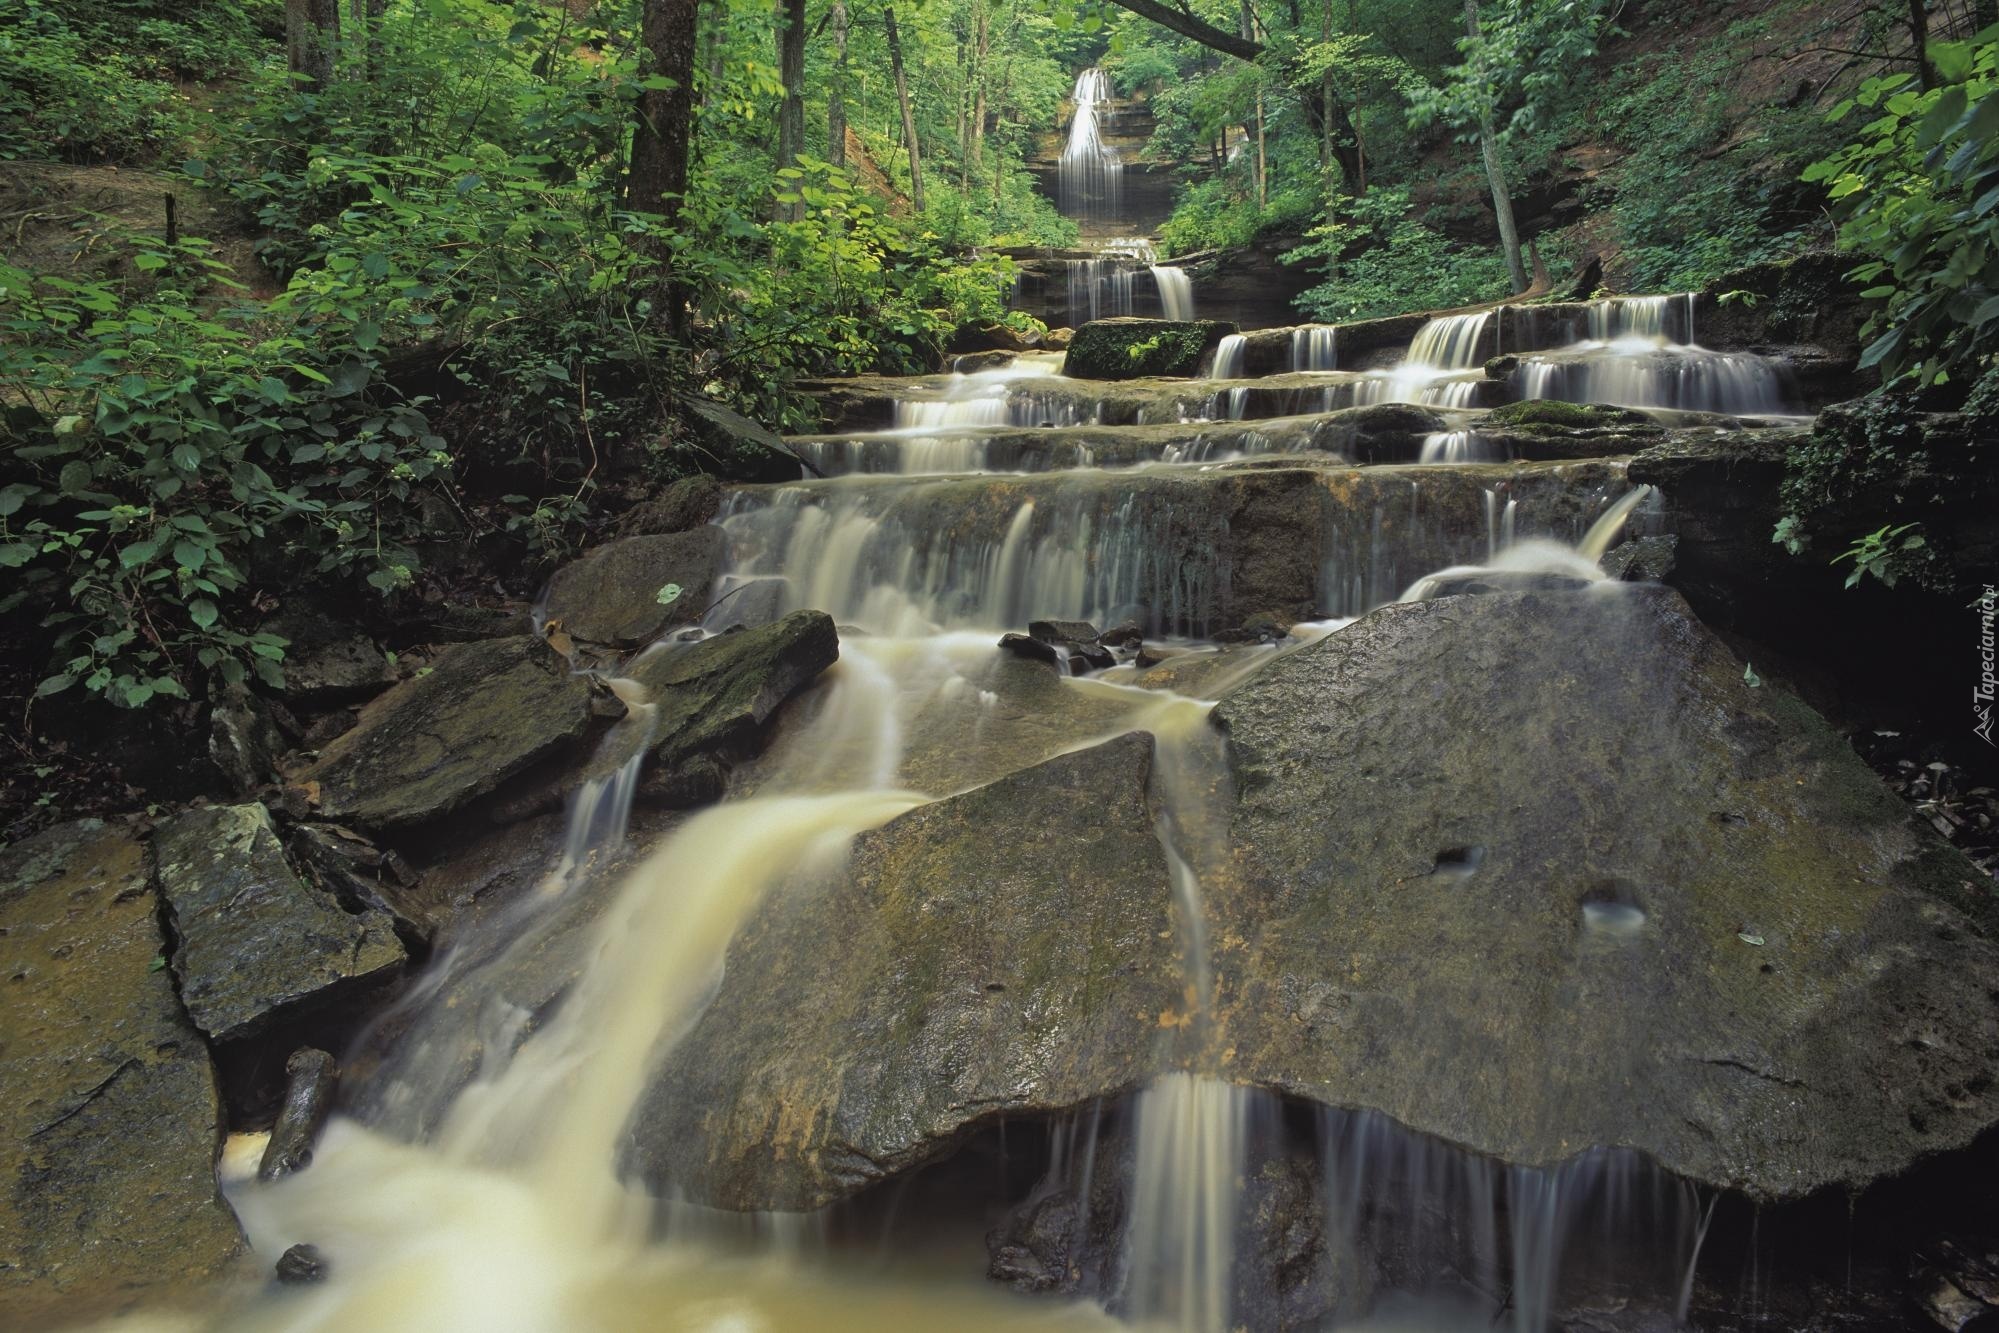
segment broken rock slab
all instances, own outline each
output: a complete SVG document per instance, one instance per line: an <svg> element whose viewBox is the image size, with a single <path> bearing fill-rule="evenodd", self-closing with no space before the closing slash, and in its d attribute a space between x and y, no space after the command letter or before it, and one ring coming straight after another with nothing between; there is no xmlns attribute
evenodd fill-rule
<svg viewBox="0 0 1999 1333"><path fill-rule="evenodd" d="M393 977L407 959L390 917L382 911L346 912L337 899L303 880L290 865L266 807L256 803L191 810L162 822L154 836L158 881L175 941L172 962L190 1018L217 1043L242 1039Z"/></svg>

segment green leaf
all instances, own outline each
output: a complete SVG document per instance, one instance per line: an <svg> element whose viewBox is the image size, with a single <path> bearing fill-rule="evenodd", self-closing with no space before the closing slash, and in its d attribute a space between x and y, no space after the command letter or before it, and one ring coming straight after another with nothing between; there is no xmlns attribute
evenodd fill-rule
<svg viewBox="0 0 1999 1333"><path fill-rule="evenodd" d="M198 629L206 630L212 627L219 619L219 610L213 602L202 597L189 602L187 610L191 619Z"/></svg>
<svg viewBox="0 0 1999 1333"><path fill-rule="evenodd" d="M121 567L129 569L149 562L157 556L160 545L158 540L147 539L127 545L120 553Z"/></svg>
<svg viewBox="0 0 1999 1333"><path fill-rule="evenodd" d="M656 602L661 605L669 605L677 601L684 591L681 585L669 583L659 589L656 595Z"/></svg>
<svg viewBox="0 0 1999 1333"><path fill-rule="evenodd" d="M174 543L173 556L176 564L180 567L193 571L202 568L207 558L207 548L190 540L182 539Z"/></svg>
<svg viewBox="0 0 1999 1333"><path fill-rule="evenodd" d="M265 376L259 382L259 393L272 404L281 405L291 401L291 395L283 381L271 376Z"/></svg>
<svg viewBox="0 0 1999 1333"><path fill-rule="evenodd" d="M362 267L365 274L371 279L380 280L388 276L390 265L387 255L377 252L371 252L364 257Z"/></svg>
<svg viewBox="0 0 1999 1333"><path fill-rule="evenodd" d="M63 692L75 684L77 677L72 673L63 673L43 679L36 687L36 697L45 697Z"/></svg>

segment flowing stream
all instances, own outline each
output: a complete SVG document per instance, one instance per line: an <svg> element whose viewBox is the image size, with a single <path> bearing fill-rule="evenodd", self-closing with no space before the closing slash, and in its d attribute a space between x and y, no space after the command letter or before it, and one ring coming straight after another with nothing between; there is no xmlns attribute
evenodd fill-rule
<svg viewBox="0 0 1999 1333"><path fill-rule="evenodd" d="M1030 358L900 401L891 431L821 440L816 461L830 466L867 443L895 445L889 472L735 489L719 519L731 553L721 592L764 584L777 608L820 608L841 624L840 662L792 709L777 742L725 801L683 818L630 861L627 816L654 709L630 679L613 682L630 707L574 804L565 850L536 888L452 941L400 1006L392 1052L325 1134L311 1169L269 1187L240 1181L230 1195L261 1257L310 1241L330 1259L325 1285L250 1295L227 1307L220 1325L252 1329L508 1329L1093 1328L1118 1322L1212 1333L1236 1326L1248 1183L1286 1151L1309 1157L1338 1269L1352 1277L1335 1326L1541 1330L1571 1265L1604 1261L1614 1238L1682 1291L1697 1254L1699 1199L1631 1154L1597 1149L1545 1170L1510 1169L1411 1134L1380 1115L1322 1110L1307 1131L1274 1093L1227 1083L1213 1037L1214 982L1203 889L1231 849L1212 797L1224 757L1207 714L1223 692L1382 603L1431 595L1432 575L1528 569L1601 583L1597 560L1651 500L1612 464L1545 466L1480 462L1473 428L1424 443L1424 466L1349 468L1317 457L1285 475L1317 512L1316 548L1299 553L1320 611L1274 646L1233 648L1194 688L1162 689L1131 664L1054 684L1053 703L1007 707L1020 678L994 641L1036 617L1135 622L1166 649L1204 654L1234 595L1232 515L1269 473L1162 455L1120 472L1077 463L1028 478L989 469L981 432L1050 420L1073 396L1051 360ZM1153 798L1172 883L1189 1013L1185 1032L1161 1038L1152 1080L1121 1107L1088 1106L1048 1131L1043 1191L1121 1190L1120 1238L1101 1271L1066 1296L1028 1299L984 1281L978 1215L927 1240L857 1250L822 1216L730 1217L662 1202L619 1174L633 1112L655 1068L714 993L730 940L772 895L812 894L842 874L853 837L926 803L1133 729L1154 735ZM1381 383L1420 395L1477 363L1489 328L1482 314L1437 321ZM1607 311L1598 343L1665 336L1668 304ZM1334 359L1332 330L1309 329L1293 340L1294 357L1316 368ZM1407 1271L1386 1289L1363 1276L1392 1252ZM1240 374L1241 342L1223 346L1219 370Z"/></svg>

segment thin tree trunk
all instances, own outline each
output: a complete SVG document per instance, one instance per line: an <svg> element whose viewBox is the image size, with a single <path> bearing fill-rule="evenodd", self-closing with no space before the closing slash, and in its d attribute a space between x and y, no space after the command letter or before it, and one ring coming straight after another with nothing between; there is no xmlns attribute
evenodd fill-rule
<svg viewBox="0 0 1999 1333"><path fill-rule="evenodd" d="M835 64L828 91L828 161L843 168L846 164L846 148L847 118L845 100L845 88L848 72L848 17L844 0L834 0L830 16L836 54Z"/></svg>
<svg viewBox="0 0 1999 1333"><path fill-rule="evenodd" d="M783 16L779 47L780 59L780 77L785 89L779 112L777 158L778 172L795 167L803 146L804 128L803 88L806 35L806 0L782 0ZM779 220L797 221L803 218L802 202L777 204L776 215ZM796 193L796 185L779 180L778 193Z"/></svg>
<svg viewBox="0 0 1999 1333"><path fill-rule="evenodd" d="M1981 32L1988 28L1999 24L1999 0L1974 0L1973 10L1974 20L1974 33Z"/></svg>
<svg viewBox="0 0 1999 1333"><path fill-rule="evenodd" d="M1320 93L1321 101L1321 127L1320 160L1323 182L1323 193L1328 200L1334 192L1333 117L1334 85L1330 65L1322 72ZM1322 45L1329 43L1331 35L1331 0L1321 0L1321 18L1320 33Z"/></svg>
<svg viewBox="0 0 1999 1333"><path fill-rule="evenodd" d="M1513 290L1516 294L1527 289L1529 280L1523 261L1519 236L1496 133L1495 119L1489 98L1481 92L1479 114L1481 154L1491 189L1499 232ZM1465 0L1465 15L1468 34L1476 40L1480 33L1477 0Z"/></svg>
<svg viewBox="0 0 1999 1333"><path fill-rule="evenodd" d="M974 92L970 141L970 159L974 170L982 165L987 109L986 67L990 53L990 23L986 5L981 1L976 8L973 74Z"/></svg>
<svg viewBox="0 0 1999 1333"><path fill-rule="evenodd" d="M1927 9L1927 0L1908 0L1908 25L1912 39L1913 56L1917 69L1920 86L1926 92L1937 84L1936 74L1928 54L1929 24Z"/></svg>
<svg viewBox="0 0 1999 1333"><path fill-rule="evenodd" d="M900 39L893 8L885 6L883 12L894 81L898 99L911 179L911 198L915 211L920 214L925 210L920 152L912 103L910 98Z"/></svg>
<svg viewBox="0 0 1999 1333"><path fill-rule="evenodd" d="M644 91L639 97L630 168L627 178L627 202L640 211L659 210L669 231L677 225L687 190L693 122L693 74L696 51L699 0L646 0L642 16L641 36L648 55L648 72L669 80L671 87ZM669 267L655 314L676 337L683 332L689 291ZM664 245L654 251L663 264L671 264Z"/></svg>

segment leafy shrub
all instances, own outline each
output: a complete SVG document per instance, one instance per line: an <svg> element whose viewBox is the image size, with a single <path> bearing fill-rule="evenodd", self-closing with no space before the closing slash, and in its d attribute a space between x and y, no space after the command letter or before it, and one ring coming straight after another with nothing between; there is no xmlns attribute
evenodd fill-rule
<svg viewBox="0 0 1999 1333"><path fill-rule="evenodd" d="M266 332L247 311L213 312L202 302L225 271L200 240L170 248L156 241L137 250L136 266L164 281L120 285L41 278L0 265L0 377L20 387L33 409L11 415L6 484L0 491L0 566L14 572L0 613L34 613L50 635L52 670L37 691L48 696L79 685L124 707L199 692L211 676L235 683L251 672L277 682L283 642L249 628L257 593L303 577L356 574L385 592L408 584L416 562L403 543L424 492L442 492L450 462L415 404L393 401L376 381L373 358L316 341L289 320Z"/></svg>
<svg viewBox="0 0 1999 1333"><path fill-rule="evenodd" d="M1871 285L1862 295L1879 303L1866 329L1871 339L1860 364L1880 367L1887 378L1943 384L1991 348L1999 321L1999 142L1999 28L1986 32L1978 43L1934 43L1929 49L1940 83L1923 92L1906 71L1868 80L1851 99L1836 106L1829 119L1842 120L1858 109L1877 113L1845 147L1809 167L1805 178L1826 183L1844 248L1867 258L1852 276Z"/></svg>
<svg viewBox="0 0 1999 1333"><path fill-rule="evenodd" d="M41 0L0 0L0 158L58 158L74 162L142 162L181 142L188 122L182 100L171 88L148 78L131 58L96 46L53 6Z"/></svg>
<svg viewBox="0 0 1999 1333"><path fill-rule="evenodd" d="M1408 190L1382 188L1348 202L1308 233L1308 240L1285 257L1288 262L1320 262L1328 280L1302 293L1296 303L1311 319L1329 322L1371 318L1418 310L1451 308L1504 297L1511 288L1503 256L1494 250L1460 247L1408 215Z"/></svg>

